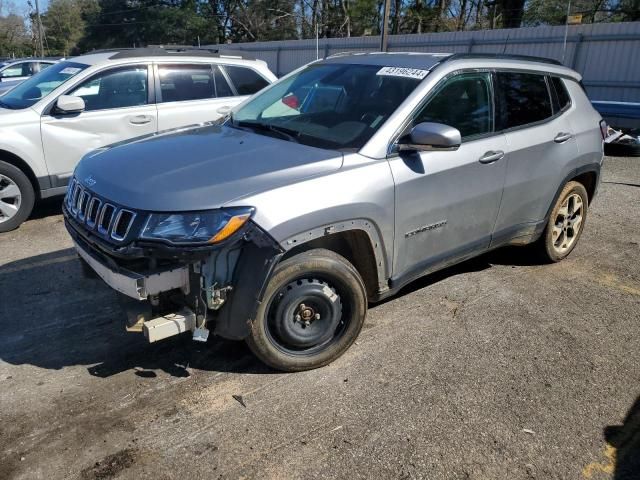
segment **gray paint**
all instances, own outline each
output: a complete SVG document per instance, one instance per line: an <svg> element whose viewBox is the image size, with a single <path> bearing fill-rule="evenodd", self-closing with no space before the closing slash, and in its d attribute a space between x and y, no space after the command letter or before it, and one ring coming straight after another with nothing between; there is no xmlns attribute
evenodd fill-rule
<svg viewBox="0 0 640 480"><path fill-rule="evenodd" d="M96 183L90 188L96 193L121 205L141 210L160 211L191 211L217 208L237 198L301 181L306 178L338 170L342 164L342 153L307 147L231 128L210 125L202 127L167 132L101 150L84 158L77 167L76 176L81 182L92 176Z"/></svg>
<svg viewBox="0 0 640 480"><path fill-rule="evenodd" d="M509 242L509 233L533 232L544 221L555 196L570 172L583 168L598 170L602 160L602 142L598 123L600 118L576 82L581 76L565 67L517 60L492 60L464 59L431 64L432 70L359 152L349 154L314 148L233 128L210 125L158 134L100 150L82 159L75 174L82 183L91 176L90 189L109 200L131 209L159 211L188 211L230 206L250 206L256 209L253 220L285 249L336 231L352 229L363 230L369 236L376 257L379 291L384 294L390 279L392 289L404 279L489 249L497 231ZM551 72L574 80L565 80L573 101L569 109L544 122L463 142L456 151L397 152L396 143L411 117L437 87L453 75L467 71L497 69ZM426 56L392 55L393 61L412 66L419 60L425 68L430 64ZM570 133L569 139L559 144L553 140L561 133ZM371 57L379 61L380 55L357 56L359 62ZM494 161L484 162L489 154L502 153Z"/></svg>

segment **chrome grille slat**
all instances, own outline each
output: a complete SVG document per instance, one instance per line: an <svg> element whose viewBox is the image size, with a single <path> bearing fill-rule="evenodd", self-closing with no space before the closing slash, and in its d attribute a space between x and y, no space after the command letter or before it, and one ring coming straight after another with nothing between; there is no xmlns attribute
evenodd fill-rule
<svg viewBox="0 0 640 480"><path fill-rule="evenodd" d="M111 233L111 238L117 241L121 241L125 239L128 234L136 215L134 212L125 209L121 209L118 213L114 222ZM125 224L121 226L121 222L123 222L123 218L126 214L130 217L124 220ZM117 233L123 230L124 230L124 233Z"/></svg>
<svg viewBox="0 0 640 480"><path fill-rule="evenodd" d="M88 206L91 196L85 189L79 196L77 211L78 209L78 218L81 220L85 220Z"/></svg>
<svg viewBox="0 0 640 480"><path fill-rule="evenodd" d="M98 225L98 232L104 235L108 236L113 222L114 215L116 210L114 206L106 202L103 207L99 218ZM105 220L107 220L106 227L105 224Z"/></svg>
<svg viewBox="0 0 640 480"><path fill-rule="evenodd" d="M121 242L125 240L130 232L137 214L133 211L125 208L121 208L108 202L104 202L92 194L91 191L81 186L80 182L74 177L70 182L68 188L66 201L67 209L71 216L81 223L85 224L89 230L96 230L99 235L106 239L110 239L117 242Z"/></svg>
<svg viewBox="0 0 640 480"><path fill-rule="evenodd" d="M102 201L97 198L98 197L93 197L89 203L88 212L86 219L86 224L92 229L94 228L97 222L102 206Z"/></svg>

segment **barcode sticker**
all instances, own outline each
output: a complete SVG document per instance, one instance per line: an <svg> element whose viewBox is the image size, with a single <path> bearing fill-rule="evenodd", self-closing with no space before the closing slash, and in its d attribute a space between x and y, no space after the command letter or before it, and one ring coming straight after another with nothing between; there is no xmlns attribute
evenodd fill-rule
<svg viewBox="0 0 640 480"><path fill-rule="evenodd" d="M66 67L60 71L61 74L70 75L74 75L80 71L81 69L82 68L70 67Z"/></svg>
<svg viewBox="0 0 640 480"><path fill-rule="evenodd" d="M382 67L377 73L377 75L403 77L416 79L421 80L425 78L429 72L428 70L419 69L402 67Z"/></svg>

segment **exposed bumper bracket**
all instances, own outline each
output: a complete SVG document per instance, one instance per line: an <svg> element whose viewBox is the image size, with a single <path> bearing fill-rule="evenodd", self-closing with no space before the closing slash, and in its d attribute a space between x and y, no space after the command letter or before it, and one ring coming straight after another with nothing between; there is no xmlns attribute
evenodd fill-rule
<svg viewBox="0 0 640 480"><path fill-rule="evenodd" d="M107 284L124 295L140 301L145 300L151 295L156 295L160 293L175 289L180 289L187 294L189 291L189 271L187 266L177 268L145 276L140 274L123 269L115 271L105 265L74 241L76 251Z"/></svg>

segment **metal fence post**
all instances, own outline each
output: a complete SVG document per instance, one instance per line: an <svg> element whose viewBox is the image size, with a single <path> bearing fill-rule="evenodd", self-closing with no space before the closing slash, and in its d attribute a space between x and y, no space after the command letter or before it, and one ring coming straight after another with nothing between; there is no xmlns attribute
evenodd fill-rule
<svg viewBox="0 0 640 480"><path fill-rule="evenodd" d="M580 48L582 44L584 37L585 36L581 33L577 35L577 39L574 45L573 56L572 54L571 65L571 69L575 69L580 51Z"/></svg>
<svg viewBox="0 0 640 480"><path fill-rule="evenodd" d="M471 53L474 45L475 43L475 41L473 37L471 37L469 41L468 48L468 53Z"/></svg>
<svg viewBox="0 0 640 480"><path fill-rule="evenodd" d="M280 77L281 73L280 72L280 56L281 48L279 45L276 49L276 76L279 77Z"/></svg>

